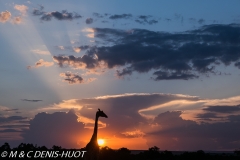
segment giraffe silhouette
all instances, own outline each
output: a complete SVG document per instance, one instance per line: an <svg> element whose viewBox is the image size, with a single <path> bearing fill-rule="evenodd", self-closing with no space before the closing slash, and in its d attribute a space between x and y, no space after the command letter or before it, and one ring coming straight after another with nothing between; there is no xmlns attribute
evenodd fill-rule
<svg viewBox="0 0 240 160"><path fill-rule="evenodd" d="M97 113L96 111L95 124L93 134L91 138L89 143L86 145L86 149L87 153L86 152L85 160L98 160L99 150L99 146L97 140L98 124L98 119L99 117L103 117L108 118L108 117L104 112L99 109L98 109Z"/></svg>

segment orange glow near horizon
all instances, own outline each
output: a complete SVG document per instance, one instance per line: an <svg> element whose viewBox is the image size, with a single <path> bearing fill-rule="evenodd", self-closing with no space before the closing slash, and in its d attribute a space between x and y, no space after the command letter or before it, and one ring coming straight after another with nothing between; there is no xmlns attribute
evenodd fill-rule
<svg viewBox="0 0 240 160"><path fill-rule="evenodd" d="M140 138L123 138L111 137L110 139L110 137L104 140L105 143L104 146L107 146L113 149L118 149L123 147L133 150L142 150L150 148L147 146L146 139L142 138L138 137Z"/></svg>

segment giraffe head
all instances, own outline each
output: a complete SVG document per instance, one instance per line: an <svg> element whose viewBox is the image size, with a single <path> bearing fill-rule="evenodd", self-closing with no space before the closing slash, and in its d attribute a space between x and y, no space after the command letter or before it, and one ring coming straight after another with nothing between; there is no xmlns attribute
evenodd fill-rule
<svg viewBox="0 0 240 160"><path fill-rule="evenodd" d="M98 108L97 115L99 117L103 117L108 118L108 117L104 112L99 109Z"/></svg>

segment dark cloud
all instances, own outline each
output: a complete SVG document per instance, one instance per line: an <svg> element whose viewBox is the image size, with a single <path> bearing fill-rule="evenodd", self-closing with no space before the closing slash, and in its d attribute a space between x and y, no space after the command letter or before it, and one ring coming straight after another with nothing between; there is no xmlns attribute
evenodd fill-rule
<svg viewBox="0 0 240 160"><path fill-rule="evenodd" d="M105 41L114 43L114 45L97 47L94 52L98 56L98 60L106 62L108 68L129 65L122 70L117 72L120 77L129 74L135 71L140 73L147 72L151 70L159 70L162 72L155 72L156 77L155 80L161 80L161 77L158 78L158 73L164 74L166 78L166 71L170 75L168 79L187 79L196 78L205 73L214 73L215 67L221 63L228 65L239 60L240 58L239 48L240 37L239 39L240 29L239 25L209 25L199 29L181 33L167 33L136 29L131 33L119 30L111 29L105 29L95 28L95 37L99 38ZM89 54L93 54L93 50L89 50Z"/></svg>
<svg viewBox="0 0 240 160"><path fill-rule="evenodd" d="M93 19L91 18L87 18L85 22L87 23L85 24L92 24L93 23Z"/></svg>
<svg viewBox="0 0 240 160"><path fill-rule="evenodd" d="M67 73L61 73L60 76L64 78L64 81L70 84L76 84L89 83L95 80L95 78L93 78L83 79L81 75L80 77L80 75L69 72L65 72Z"/></svg>
<svg viewBox="0 0 240 160"><path fill-rule="evenodd" d="M14 129L3 129L5 130L0 130L0 132L8 132L6 133L13 132L21 132L21 131Z"/></svg>
<svg viewBox="0 0 240 160"><path fill-rule="evenodd" d="M196 122L189 120L185 120L181 118L181 111L175 111L169 112L162 113L157 116L154 121L155 127L154 125L155 130L146 134L147 143L150 147L155 145L163 149L180 150L197 150L201 149L208 150L233 150L239 146L239 142L240 126L239 116L235 116L228 122L221 123L217 123L209 124L211 123L197 124ZM204 117L206 118L206 114Z"/></svg>
<svg viewBox="0 0 240 160"><path fill-rule="evenodd" d="M17 121L27 120L27 117L17 116L11 116L7 117L0 117L0 123L6 122Z"/></svg>
<svg viewBox="0 0 240 160"><path fill-rule="evenodd" d="M68 49L69 49L73 50L72 49L76 52L79 53L79 52L87 50L88 48L92 48L90 46L86 45L83 46L71 48L69 47L64 47Z"/></svg>
<svg viewBox="0 0 240 160"><path fill-rule="evenodd" d="M44 7L42 6L41 5L39 9L35 8L32 13L33 13L33 15L37 16L42 15L46 12L43 11Z"/></svg>
<svg viewBox="0 0 240 160"><path fill-rule="evenodd" d="M239 124L240 120L240 115L232 115L228 116L229 121L232 122L236 122L234 123L238 122Z"/></svg>
<svg viewBox="0 0 240 160"><path fill-rule="evenodd" d="M22 101L33 102L39 102L44 100L34 100L26 99L22 99Z"/></svg>
<svg viewBox="0 0 240 160"><path fill-rule="evenodd" d="M217 66L221 64L228 65L235 63L235 67L239 67L240 51L239 42L240 44L240 25L233 24L229 25L208 25L196 30L178 33L174 33L158 32L140 29L135 29L128 31L116 29L104 28L94 28L94 37L98 39L95 46L88 47L80 46L80 48L88 49L83 57L69 56L54 56L53 58L61 68L64 64L75 68L90 69L99 69L104 62L105 68L112 69L113 67L117 67L117 76L122 77L133 74L133 72L144 73L153 71L153 75L151 79L156 80L186 80L198 78L203 75L216 74L220 72L217 70Z"/></svg>
<svg viewBox="0 0 240 160"><path fill-rule="evenodd" d="M60 76L65 78L64 81L68 82L70 84L79 84L83 83L83 78L80 76L76 74L70 73L72 72L69 72L65 73L61 73Z"/></svg>
<svg viewBox="0 0 240 160"><path fill-rule="evenodd" d="M89 47L91 46L85 45L83 46L78 47L82 50L86 50L92 47Z"/></svg>
<svg viewBox="0 0 240 160"><path fill-rule="evenodd" d="M125 75L131 75L133 71L130 69L124 68L126 69L124 69L121 71L117 70L117 73L118 77L123 77Z"/></svg>
<svg viewBox="0 0 240 160"><path fill-rule="evenodd" d="M30 126L28 131L27 129L23 135L24 141L27 143L37 144L41 146L51 147L55 145L61 146L65 148L79 148L85 146L86 144L77 140L84 140L84 136L86 132L84 128L84 124L81 123L77 121L78 118L74 112L75 111L69 111L68 113L62 112L56 112L52 114L42 113L38 113L30 122Z"/></svg>
<svg viewBox="0 0 240 160"><path fill-rule="evenodd" d="M175 73L177 72L161 71L157 71L152 74L156 76L155 78L152 78L157 81L160 80L175 80L179 79L186 80L197 78L199 77L195 75L194 74L181 72Z"/></svg>
<svg viewBox="0 0 240 160"><path fill-rule="evenodd" d="M200 120L204 122L210 122L217 119L218 121L221 120L226 120L227 118L219 116L215 113L200 113L202 114L198 114L197 113L196 118L198 118L198 120Z"/></svg>
<svg viewBox="0 0 240 160"><path fill-rule="evenodd" d="M93 17L94 16L97 18L104 18L110 16L111 14L106 13L102 14L98 13L94 12L96 13L93 13Z"/></svg>
<svg viewBox="0 0 240 160"><path fill-rule="evenodd" d="M61 106L73 106L80 108L78 114L81 118L85 117L93 120L84 122L86 127L93 126L96 110L97 111L99 107L102 110L108 115L108 119L102 118L99 119L99 137L104 137L110 141L111 137L122 138L133 138L140 137L145 140L149 147L153 146L157 146L164 150L200 150L233 150L240 145L239 141L240 127L240 116L235 112L230 114L236 114L226 116L227 121L223 122L219 121L212 121L213 118L219 119L223 118L214 112L201 113L197 114L197 118L208 120L208 123L198 123L192 120L183 119L185 111L190 113L195 103L200 103L199 106L202 107L202 102L203 100L198 97L183 95L163 94L157 93L153 94L145 93L134 93L130 94L113 95L91 98L69 100L69 101L66 100L59 104L55 104L54 107ZM30 129L24 135L25 142L43 145L52 146L52 144L64 146L76 146L76 134L79 140L85 140L84 134L91 136L92 130L83 129L83 124L77 123L75 114L72 110L71 113L59 112L53 114L39 113L30 123ZM146 119L148 113L154 115L153 119ZM73 139L69 139L69 137L74 137Z"/></svg>
<svg viewBox="0 0 240 160"><path fill-rule="evenodd" d="M147 21L147 19L151 17L151 16L142 15L137 18L141 19L143 19L141 20Z"/></svg>
<svg viewBox="0 0 240 160"><path fill-rule="evenodd" d="M234 65L240 69L240 62L236 62Z"/></svg>
<svg viewBox="0 0 240 160"><path fill-rule="evenodd" d="M196 122L189 120L184 120L179 116L183 113L180 111L171 111L173 112L166 111L168 112L161 113L157 116L155 118L153 122L153 123L157 123L161 124L161 128L162 127L165 129L173 128L177 128L181 126L187 126L191 125L196 124ZM169 121L170 120L172 121Z"/></svg>
<svg viewBox="0 0 240 160"><path fill-rule="evenodd" d="M65 10L64 10L61 12L58 11L48 12L43 11L44 7L42 6L40 6L40 9L34 9L32 13L33 13L33 15L37 16L41 16L40 19L44 21L48 21L52 20L53 17L58 20L71 20L79 18L82 18L82 16L76 13L72 13L68 12Z"/></svg>
<svg viewBox="0 0 240 160"><path fill-rule="evenodd" d="M149 24L152 25L150 24L155 24L159 22L156 20L151 20L147 23Z"/></svg>
<svg viewBox="0 0 240 160"><path fill-rule="evenodd" d="M141 24L143 24L147 22L148 22L148 18L152 17L150 16L148 16L142 15L137 18L139 19L134 20L137 22Z"/></svg>
<svg viewBox="0 0 240 160"><path fill-rule="evenodd" d="M100 134L109 137L113 135L120 138L127 138L142 137L147 140L148 146L157 146L164 150L166 149L170 150L197 150L201 149L208 150L234 150L239 144L238 140L240 132L240 120L239 115L230 115L226 117L227 121L221 122L222 117L215 113L199 113L196 117L209 122L207 123L198 123L192 120L188 120L181 118L185 111L176 111L176 107L165 106L165 109L160 106L165 104L179 100L196 101L200 98L181 95L161 94L126 94L124 95L106 96L94 98L77 100L77 102L80 106L84 106L81 110L81 115L89 118L93 118L93 112L99 108L100 108L108 115L109 119L101 119L101 121L106 123L107 127L102 129ZM154 114L159 113L154 119L153 121L148 120L140 115L144 113L150 113L150 111L141 111L154 106L159 106L159 109L155 109L152 111ZM211 119L219 119L219 121L214 121ZM118 123L120 119L122 123ZM183 106L181 109L185 110Z"/></svg>
<svg viewBox="0 0 240 160"><path fill-rule="evenodd" d="M134 21L141 24L144 24L144 21L138 20L138 19Z"/></svg>
<svg viewBox="0 0 240 160"><path fill-rule="evenodd" d="M108 18L111 19L128 19L132 17L132 15L130 14L123 14L119 15L115 14L117 15L112 15Z"/></svg>
<svg viewBox="0 0 240 160"><path fill-rule="evenodd" d="M136 130L136 128L141 130L141 126L148 126L147 118L142 117L139 111L150 107L166 103L170 101L179 100L183 100L196 101L199 99L196 97L186 96L182 95L160 94L130 94L111 96L105 96L96 98L82 99L75 102L80 106L84 106L80 112L82 116L93 119L93 112L99 108L107 114L109 118L100 120L107 123L107 127L101 130L101 135L107 135L110 137L114 135L118 137L132 137L128 133ZM170 107L166 108L160 108L153 111L154 112L160 112L165 111L171 109ZM144 135L140 132L136 132L135 136L139 136ZM145 113L148 111L143 111L141 113ZM62 105L68 105L67 103ZM121 120L121 123L118 121Z"/></svg>
<svg viewBox="0 0 240 160"><path fill-rule="evenodd" d="M205 111L213 112L224 113L231 113L235 112L240 111L240 105L236 105L238 106L209 106L203 109Z"/></svg>
<svg viewBox="0 0 240 160"><path fill-rule="evenodd" d="M25 123L21 124L5 124L0 127L3 128L9 128L7 129L16 128L27 128L28 129L29 128L29 124L26 123L26 120ZM28 121L27 120L27 122L28 122Z"/></svg>
<svg viewBox="0 0 240 160"><path fill-rule="evenodd" d="M64 10L61 12L56 11L52 12L46 13L43 15L42 16L40 19L46 21L48 21L52 19L52 17L56 18L58 20L71 20L79 18L82 18L82 16L76 13L70 13L65 10Z"/></svg>
<svg viewBox="0 0 240 160"><path fill-rule="evenodd" d="M28 127L29 119L27 117L17 116L11 116L5 117L7 116L1 117L0 115L0 143L1 143L7 140L10 144L18 145L19 140L22 140L21 134L23 130L27 129Z"/></svg>
<svg viewBox="0 0 240 160"><path fill-rule="evenodd" d="M53 56L54 61L57 62L60 67L63 67L64 64L66 64L76 68L83 68L92 69L97 67L98 66L98 62L97 59L95 59L93 55L85 55L81 57L77 57L70 55L72 56Z"/></svg>
<svg viewBox="0 0 240 160"><path fill-rule="evenodd" d="M150 25L158 23L158 21L153 19L149 20L149 18L153 17L152 16L140 15L142 16L138 16L136 20L134 21L141 24L150 24Z"/></svg>

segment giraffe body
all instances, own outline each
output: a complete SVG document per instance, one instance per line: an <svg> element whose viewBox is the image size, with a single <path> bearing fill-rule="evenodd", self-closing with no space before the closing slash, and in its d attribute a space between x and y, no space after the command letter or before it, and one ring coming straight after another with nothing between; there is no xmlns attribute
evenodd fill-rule
<svg viewBox="0 0 240 160"><path fill-rule="evenodd" d="M99 109L98 110L96 113L95 122L94 131L91 139L90 142L86 145L86 149L87 153L86 152L85 160L98 160L99 152L99 146L97 140L98 123L98 119L99 117L103 117L108 118L108 117L104 112Z"/></svg>

